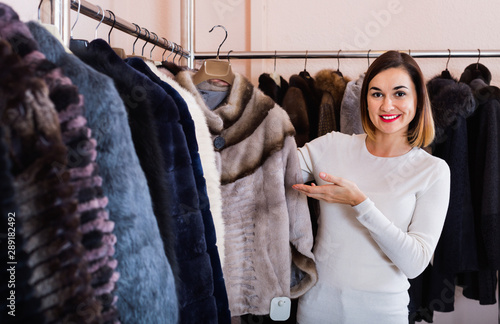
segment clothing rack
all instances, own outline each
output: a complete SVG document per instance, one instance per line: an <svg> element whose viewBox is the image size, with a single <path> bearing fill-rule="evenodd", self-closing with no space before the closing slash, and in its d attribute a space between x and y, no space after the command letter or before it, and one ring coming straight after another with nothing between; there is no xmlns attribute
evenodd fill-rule
<svg viewBox="0 0 500 324"><path fill-rule="evenodd" d="M372 51L341 51L257 51L239 52L231 51L229 55L220 53L218 59L248 59L272 59L276 58L283 59L307 59L312 58L319 59L342 58L376 58L385 52L380 50ZM441 51L435 50L404 50L400 52L405 52L415 58L448 58L450 57L473 58L500 57L500 50L452 50ZM192 53L193 59L198 60L212 59L217 57L217 53L213 52L202 52L198 53Z"/></svg>
<svg viewBox="0 0 500 324"><path fill-rule="evenodd" d="M128 34L139 38L149 43L178 54L186 58L190 56L189 52L185 51L183 47L160 36L157 38L152 36L152 32L146 32L146 29L141 27L137 28L134 24L127 21L119 17L107 10L101 8L84 0L53 0L52 19L63 16L69 16L69 14L65 14L66 8L69 7L77 12L80 6L80 13L98 21L102 19L102 23L109 25ZM64 40L69 34L68 25L69 17L61 26L60 30ZM67 5L69 1L69 6Z"/></svg>

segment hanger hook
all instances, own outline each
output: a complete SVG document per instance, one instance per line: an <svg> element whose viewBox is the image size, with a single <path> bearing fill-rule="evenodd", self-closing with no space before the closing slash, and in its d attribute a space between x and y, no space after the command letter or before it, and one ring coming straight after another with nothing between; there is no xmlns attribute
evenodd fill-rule
<svg viewBox="0 0 500 324"><path fill-rule="evenodd" d="M306 50L305 57L304 71L306 71L307 62L308 56L308 50Z"/></svg>
<svg viewBox="0 0 500 324"><path fill-rule="evenodd" d="M168 61L168 58L174 53L175 49L174 45L176 45L173 42L169 41L168 40L170 49L170 53L167 57L165 61L169 62Z"/></svg>
<svg viewBox="0 0 500 324"><path fill-rule="evenodd" d="M338 65L337 70L338 73L340 70L340 55L341 49L339 49L337 56Z"/></svg>
<svg viewBox="0 0 500 324"><path fill-rule="evenodd" d="M97 14L98 16L101 11L102 11L102 17L100 21L95 30L95 35L94 39L97 39L98 37L98 29L100 26L105 17L105 14L103 8L98 5L97 4L98 9L99 9Z"/></svg>
<svg viewBox="0 0 500 324"><path fill-rule="evenodd" d="M227 55L227 59L230 64L230 57L229 56L232 51L233 53L233 50L230 50Z"/></svg>
<svg viewBox="0 0 500 324"><path fill-rule="evenodd" d="M219 60L219 55L221 46L223 45L226 40L228 36L228 34L227 30L224 26L220 25L216 25L208 32L211 32L217 27L223 28L225 32L225 37L223 41L220 44L217 51L217 60Z"/></svg>
<svg viewBox="0 0 500 324"><path fill-rule="evenodd" d="M135 53L135 45L141 34L141 30L140 26L136 25L138 24L133 23L136 28L136 31L134 32L138 33L138 36L137 37L133 44L133 48L132 55L136 54ZM138 28L138 32L137 31Z"/></svg>
<svg viewBox="0 0 500 324"><path fill-rule="evenodd" d="M178 54L178 45L174 43L175 49L174 47L174 52L175 54L173 59L173 63L175 63L175 60Z"/></svg>
<svg viewBox="0 0 500 324"><path fill-rule="evenodd" d="M153 39L154 43L152 44L154 45L150 52L150 59L152 59L152 53L155 47L157 46L156 43L157 42L159 38L157 34L153 32L150 33L156 37L154 38Z"/></svg>
<svg viewBox="0 0 500 324"><path fill-rule="evenodd" d="M38 18L39 22L41 18L41 7L44 1L45 0L40 0L38 8Z"/></svg>
<svg viewBox="0 0 500 324"><path fill-rule="evenodd" d="M116 21L116 17L114 13L110 10L105 10L110 13L110 19L112 14L113 18L113 22L111 28L108 33L108 44L110 44L110 37L111 33L114 28ZM137 28L136 29L137 31Z"/></svg>
<svg viewBox="0 0 500 324"><path fill-rule="evenodd" d="M145 43L142 48L142 52L141 55L144 56L144 49L147 44L150 40L150 33L145 27L144 29L147 34L146 37L148 38L145 42Z"/></svg>
<svg viewBox="0 0 500 324"><path fill-rule="evenodd" d="M370 48L367 53L368 69L370 65L370 55L369 57L371 50Z"/></svg>
<svg viewBox="0 0 500 324"><path fill-rule="evenodd" d="M479 63L481 56L481 51L482 50L478 49L478 59L476 65L476 70L478 70Z"/></svg>
<svg viewBox="0 0 500 324"><path fill-rule="evenodd" d="M277 52L275 49L274 62L274 72L276 72L276 66L277 56Z"/></svg>
<svg viewBox="0 0 500 324"><path fill-rule="evenodd" d="M164 52L162 54L162 63L164 60L164 56L166 52L168 49L168 40L167 40L163 37L161 38L165 41L163 43L165 48Z"/></svg>
<svg viewBox="0 0 500 324"><path fill-rule="evenodd" d="M411 49L408 50L408 55L411 56Z"/></svg>
<svg viewBox="0 0 500 324"><path fill-rule="evenodd" d="M183 54L183 48L180 44L179 46L180 48L180 52L178 64L180 67L181 61L183 57L182 52Z"/></svg>
<svg viewBox="0 0 500 324"><path fill-rule="evenodd" d="M448 65L451 58L451 52L449 48L448 50L449 54L448 59L446 65L446 70L448 70Z"/></svg>
<svg viewBox="0 0 500 324"><path fill-rule="evenodd" d="M77 23L79 18L81 6L81 0L78 0L78 7L76 19L72 27L71 28L70 33L70 37L73 38L73 30Z"/></svg>

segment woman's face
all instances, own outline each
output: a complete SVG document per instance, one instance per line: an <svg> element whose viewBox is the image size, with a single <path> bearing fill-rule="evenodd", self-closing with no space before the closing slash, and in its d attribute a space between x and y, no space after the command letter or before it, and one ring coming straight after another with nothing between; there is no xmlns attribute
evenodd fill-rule
<svg viewBox="0 0 500 324"><path fill-rule="evenodd" d="M368 87L367 104L370 119L376 128L375 135L385 134L390 135L406 136L408 130L408 126L415 116L417 104L417 95L415 86L410 76L404 68L389 68L376 75L370 82Z"/></svg>

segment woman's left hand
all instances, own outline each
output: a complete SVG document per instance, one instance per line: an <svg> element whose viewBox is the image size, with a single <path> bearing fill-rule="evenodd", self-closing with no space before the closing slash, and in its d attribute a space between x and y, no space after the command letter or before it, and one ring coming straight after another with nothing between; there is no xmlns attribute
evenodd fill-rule
<svg viewBox="0 0 500 324"><path fill-rule="evenodd" d="M299 191L309 197L331 203L336 203L347 204L354 206L362 202L367 198L354 182L327 174L321 171L319 175L322 180L332 183L318 186L313 183L311 186L303 184L297 184L293 185L294 189Z"/></svg>

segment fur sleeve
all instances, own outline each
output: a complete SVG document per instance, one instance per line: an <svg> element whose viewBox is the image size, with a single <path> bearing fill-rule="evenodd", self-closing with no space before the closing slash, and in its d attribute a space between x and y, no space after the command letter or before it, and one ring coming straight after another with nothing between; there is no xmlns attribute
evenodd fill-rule
<svg viewBox="0 0 500 324"><path fill-rule="evenodd" d="M285 144L283 150L286 157L285 162L285 192L289 216L290 232L290 243L292 255L292 266L290 294L291 298L298 298L304 294L317 283L317 274L314 256L312 252L313 244L313 236L310 215L306 197L293 189L291 185L302 182L301 170L297 153L297 148L295 142L292 137L286 137Z"/></svg>

